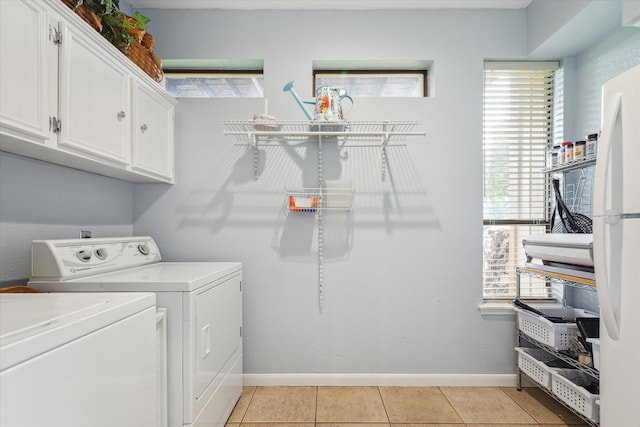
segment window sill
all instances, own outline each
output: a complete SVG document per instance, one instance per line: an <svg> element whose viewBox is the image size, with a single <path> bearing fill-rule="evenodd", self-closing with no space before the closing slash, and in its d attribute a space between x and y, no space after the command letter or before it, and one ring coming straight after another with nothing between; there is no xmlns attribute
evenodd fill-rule
<svg viewBox="0 0 640 427"><path fill-rule="evenodd" d="M483 315L515 315L515 311L514 307L512 303L508 301L486 301L478 305L478 308L482 316ZM530 305L536 308L562 308L562 304L558 302L543 302L541 303L531 303Z"/></svg>
<svg viewBox="0 0 640 427"><path fill-rule="evenodd" d="M514 307L511 302L484 302L480 304L479 303L478 308L482 316L483 315L515 315Z"/></svg>

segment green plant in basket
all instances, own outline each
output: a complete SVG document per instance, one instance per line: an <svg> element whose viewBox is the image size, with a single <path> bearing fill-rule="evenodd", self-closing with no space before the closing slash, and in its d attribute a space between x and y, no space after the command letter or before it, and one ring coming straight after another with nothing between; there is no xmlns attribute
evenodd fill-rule
<svg viewBox="0 0 640 427"><path fill-rule="evenodd" d="M136 37L140 38L151 19L136 11L133 17L127 15L120 10L119 4L119 0L84 0L84 3L89 10L97 13L101 18L103 27L101 34L113 45L127 55L128 49L134 41Z"/></svg>
<svg viewBox="0 0 640 427"><path fill-rule="evenodd" d="M145 16L138 11L136 11L133 16L136 21L137 21L137 25L143 30L147 30L147 25L151 20L151 19Z"/></svg>

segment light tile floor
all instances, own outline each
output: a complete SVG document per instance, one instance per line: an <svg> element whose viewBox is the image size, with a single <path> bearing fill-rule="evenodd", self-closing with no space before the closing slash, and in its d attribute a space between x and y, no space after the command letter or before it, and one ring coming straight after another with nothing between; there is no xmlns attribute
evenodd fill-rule
<svg viewBox="0 0 640 427"><path fill-rule="evenodd" d="M582 421L539 389L526 388L519 392L515 388L493 387L393 387L285 386L279 387L245 387L242 395L227 423L228 427L339 427L345 425L349 427L504 427L510 426L531 427L587 426Z"/></svg>

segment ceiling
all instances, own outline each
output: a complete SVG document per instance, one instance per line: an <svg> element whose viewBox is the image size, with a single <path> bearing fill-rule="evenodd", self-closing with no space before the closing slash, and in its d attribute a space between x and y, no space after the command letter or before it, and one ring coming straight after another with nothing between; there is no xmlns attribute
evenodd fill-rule
<svg viewBox="0 0 640 427"><path fill-rule="evenodd" d="M533 0L126 0L134 8L190 9L333 9L363 10L386 9L517 9L526 8Z"/></svg>

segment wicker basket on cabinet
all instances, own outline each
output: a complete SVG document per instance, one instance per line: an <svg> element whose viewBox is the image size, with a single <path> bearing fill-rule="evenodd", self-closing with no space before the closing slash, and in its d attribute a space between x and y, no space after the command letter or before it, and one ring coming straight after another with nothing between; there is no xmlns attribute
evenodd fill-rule
<svg viewBox="0 0 640 427"><path fill-rule="evenodd" d="M71 9L93 28L100 33L102 30L102 24L100 16L96 13L91 11L83 4L78 5L77 0L62 0L64 4L68 6Z"/></svg>
<svg viewBox="0 0 640 427"><path fill-rule="evenodd" d="M159 82L163 80L163 74L161 62L151 51L138 41L134 40L128 48L127 54L131 61L135 63L140 68L148 75L156 81Z"/></svg>

